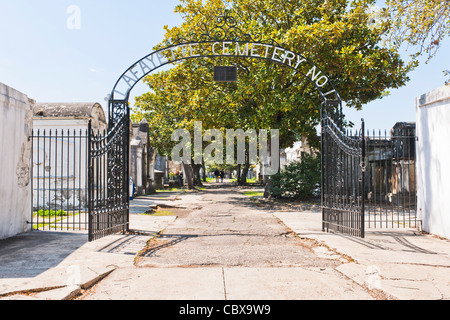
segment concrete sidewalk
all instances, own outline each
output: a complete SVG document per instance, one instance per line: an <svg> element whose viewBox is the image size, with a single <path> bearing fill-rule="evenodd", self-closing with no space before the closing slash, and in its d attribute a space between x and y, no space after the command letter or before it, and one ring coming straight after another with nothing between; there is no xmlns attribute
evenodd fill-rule
<svg viewBox="0 0 450 320"><path fill-rule="evenodd" d="M133 266L135 257L146 245L149 240L153 238L175 220L177 216L152 216L143 214L159 205L166 204L175 200L177 194L169 193L144 197L130 201L130 228L134 234L128 235L117 234L109 236L94 242L88 242L87 232L71 232L37 231L20 235L6 240L0 240L0 299L13 299L66 300L74 297L108 275L114 270Z"/></svg>
<svg viewBox="0 0 450 320"><path fill-rule="evenodd" d="M135 256L146 246L147 242L177 218L172 216L164 217L157 217L132 215L130 219L134 223L130 226L138 234L125 235L119 234L106 237L94 242L88 242L88 237L86 233L76 233L41 231L36 231L0 241L0 299L5 296L9 299L29 299L32 292L33 299L47 299L62 300L71 298L109 274L114 270L133 266ZM11 296L14 292L18 293Z"/></svg>
<svg viewBox="0 0 450 320"><path fill-rule="evenodd" d="M414 229L366 229L366 235L364 239L335 233L324 233L321 229L321 214L307 212L290 213L274 213L277 217L300 237L314 240L320 246L313 248L319 256L325 256L336 257L342 255L349 257L351 262L343 264L335 269L357 283L368 288L381 290L393 298L403 300L429 300L450 299L450 241L420 232Z"/></svg>
<svg viewBox="0 0 450 320"><path fill-rule="evenodd" d="M389 298L406 300L417 299L450 299L450 241L408 229L387 230L383 229L369 230L365 239L338 234L321 232L321 214L310 212L285 212L272 214L300 237L313 244L312 249L318 257L344 262L336 268L309 267L305 268L292 267L272 268L231 268L216 266L208 268L135 268L135 257L156 234L174 222L176 217L138 215L140 211L147 209L149 199L141 199L135 202L141 209L134 208L131 220L131 229L140 231L133 235L114 235L89 243L85 233L34 232L0 241L0 299L51 299L56 300L71 299L105 277L105 286L96 294L95 299L198 299L211 300L322 299L374 299L369 290L378 290ZM194 194L171 199L170 204L193 208L197 205L198 195ZM152 290L148 290L148 283L153 283Z"/></svg>

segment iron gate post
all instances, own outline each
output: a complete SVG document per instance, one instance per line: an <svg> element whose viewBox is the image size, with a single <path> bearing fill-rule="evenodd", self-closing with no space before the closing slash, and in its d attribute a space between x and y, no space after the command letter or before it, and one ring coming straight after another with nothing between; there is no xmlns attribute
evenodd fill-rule
<svg viewBox="0 0 450 320"><path fill-rule="evenodd" d="M322 222L322 231L325 232L325 220L324 197L325 193L324 191L325 185L324 181L325 173L324 169L325 167L325 155L324 157L325 149L325 144L324 129L325 125L324 110L324 103L323 101L320 108L321 124L321 200Z"/></svg>
<svg viewBox="0 0 450 320"><path fill-rule="evenodd" d="M87 165L88 177L87 186L88 184L87 193L88 215L88 241L90 242L94 240L93 235L93 227L92 229L93 219L92 217L93 213L92 200L93 184L93 180L92 153L91 143L92 137L92 122L90 119L88 123L87 146L87 151L88 155L87 160Z"/></svg>
<svg viewBox="0 0 450 320"><path fill-rule="evenodd" d="M365 182L366 162L366 151L365 130L365 123L364 119L361 119L362 123L361 126L361 130L362 132L361 137L362 141L361 142L361 149L362 147L361 154L361 166L362 184L361 191L362 195L361 214L361 238L365 238L365 200L366 192L365 188L366 188Z"/></svg>
<svg viewBox="0 0 450 320"><path fill-rule="evenodd" d="M124 174L125 175L124 180L127 183L124 183L124 193L125 197L124 202L126 205L126 213L124 217L126 218L125 231L123 232L129 232L130 220L130 190L129 186L130 172L130 154L131 150L130 145L130 108L126 105L126 126L125 124L126 129L124 133L125 137L124 138L125 156L126 158L124 163L125 167Z"/></svg>

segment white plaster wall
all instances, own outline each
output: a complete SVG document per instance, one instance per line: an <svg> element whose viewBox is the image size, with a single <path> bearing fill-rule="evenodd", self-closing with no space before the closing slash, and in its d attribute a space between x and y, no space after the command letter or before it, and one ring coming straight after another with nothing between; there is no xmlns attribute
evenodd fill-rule
<svg viewBox="0 0 450 320"><path fill-rule="evenodd" d="M416 107L417 125L416 130L418 138L416 152L417 162L418 200L418 213L422 218L424 231L450 239L450 86L443 86L421 96L416 99Z"/></svg>
<svg viewBox="0 0 450 320"><path fill-rule="evenodd" d="M32 101L24 94L1 83L0 84L0 175L1 180L0 187L0 239L8 238L21 233L29 231L30 227L27 223L31 217L31 185L30 172L31 144L28 138L32 128Z"/></svg>

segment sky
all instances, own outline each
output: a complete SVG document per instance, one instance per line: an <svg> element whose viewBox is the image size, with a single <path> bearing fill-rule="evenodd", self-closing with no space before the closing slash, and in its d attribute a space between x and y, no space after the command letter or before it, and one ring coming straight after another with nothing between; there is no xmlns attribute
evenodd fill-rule
<svg viewBox="0 0 450 320"><path fill-rule="evenodd" d="M152 48L163 39L165 25L171 27L181 24L182 18L173 10L180 0L89 0L0 0L0 82L19 90L38 102L100 102L106 111L107 105L105 99L122 73L135 62L153 51ZM446 39L437 55L428 64L423 58L419 67L409 74L411 80L402 88L391 90L390 96L372 102L364 106L362 112L344 108L347 119L359 126L362 117L365 121L367 129L388 130L397 122L415 122L415 98L443 85L446 79L442 71L450 68L450 39ZM133 89L133 97L146 92L146 85L140 84ZM402 52L402 56L408 57L409 52Z"/></svg>

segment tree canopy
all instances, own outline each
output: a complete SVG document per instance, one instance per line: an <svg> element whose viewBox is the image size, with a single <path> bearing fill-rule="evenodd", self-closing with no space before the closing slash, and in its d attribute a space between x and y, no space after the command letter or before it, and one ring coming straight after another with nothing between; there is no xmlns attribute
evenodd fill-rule
<svg viewBox="0 0 450 320"><path fill-rule="evenodd" d="M450 0L390 0L386 1L386 8L383 10L382 15L390 25L388 36L389 41L395 46L399 46L406 43L408 46L412 46L415 51L412 56L414 58L426 54L428 60L434 57L441 45L443 39L450 35Z"/></svg>
<svg viewBox="0 0 450 320"><path fill-rule="evenodd" d="M214 0L181 0L175 11L184 18L184 24L171 28L165 27L165 37L154 49L160 49L172 44L174 40L211 31L216 24L216 18L225 10L234 17L240 31L267 39L271 39L283 47L302 54L326 72L347 106L359 109L368 102L383 97L388 89L401 87L409 80L407 75L413 66L406 64L399 56L397 48L383 45L382 38L387 30L387 24L371 24L371 10L375 0L352 1L348 0L291 0L287 1L271 0L236 0L232 1ZM146 117L152 133L152 142L161 153L169 151L173 143L169 140L173 130L179 128L192 130L194 121L203 121L203 129L216 128L221 130L238 128L245 129L280 129L280 148L289 147L301 135L309 137L312 142L317 135L316 128L320 121L320 101L318 91L305 77L271 61L263 61L250 58L235 58L219 57L191 59L174 65L173 69L150 74L144 80L150 90L136 99L132 117L136 122ZM213 68L217 65L233 65L238 67L238 83L218 83L213 81Z"/></svg>

